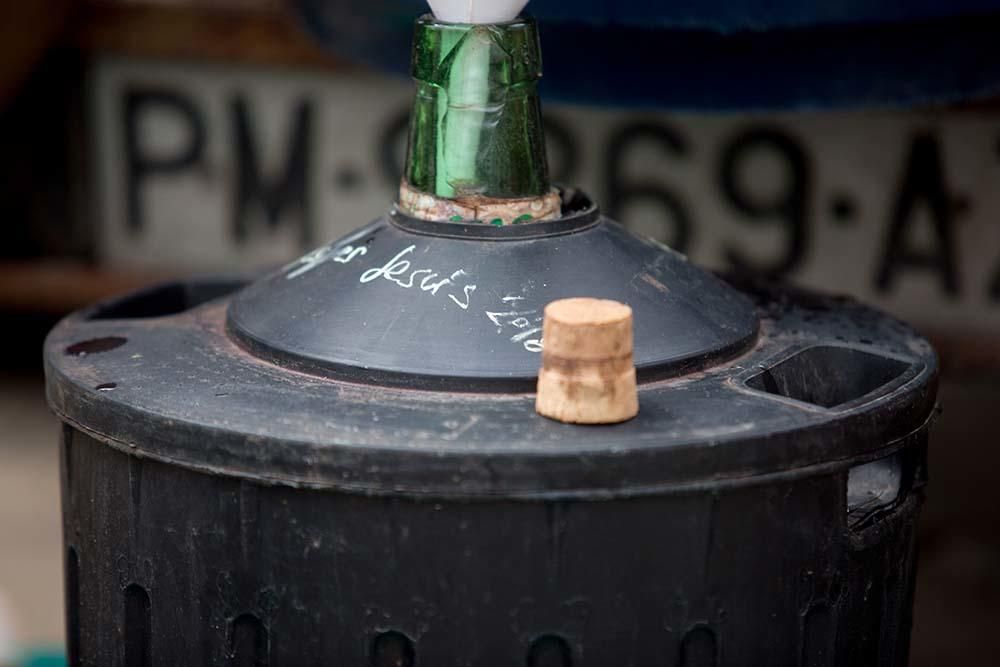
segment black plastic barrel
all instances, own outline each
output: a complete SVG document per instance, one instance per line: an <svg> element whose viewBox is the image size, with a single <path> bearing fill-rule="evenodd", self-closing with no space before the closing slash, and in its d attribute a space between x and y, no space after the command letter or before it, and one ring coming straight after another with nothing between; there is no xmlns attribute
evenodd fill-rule
<svg viewBox="0 0 1000 667"><path fill-rule="evenodd" d="M563 221L505 228L412 220L396 212L250 285L205 281L167 285L95 306L66 319L51 333L45 349L49 402L64 423L62 444L68 646L72 665L614 666L823 665L905 665L907 658L914 576L914 535L925 479L927 428L935 407L936 359L928 343L896 320L849 301L719 279L661 245L630 235L577 195ZM531 386L539 364L541 307L567 295L612 298L633 306L640 416L616 426L572 426L535 414Z"/></svg>

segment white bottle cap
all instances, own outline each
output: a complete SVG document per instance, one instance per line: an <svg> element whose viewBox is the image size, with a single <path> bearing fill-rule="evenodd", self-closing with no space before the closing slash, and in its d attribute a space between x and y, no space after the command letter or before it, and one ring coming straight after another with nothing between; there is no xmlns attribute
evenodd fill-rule
<svg viewBox="0 0 1000 667"><path fill-rule="evenodd" d="M481 24L506 22L515 19L529 0L428 0L435 17L443 22L456 23Z"/></svg>

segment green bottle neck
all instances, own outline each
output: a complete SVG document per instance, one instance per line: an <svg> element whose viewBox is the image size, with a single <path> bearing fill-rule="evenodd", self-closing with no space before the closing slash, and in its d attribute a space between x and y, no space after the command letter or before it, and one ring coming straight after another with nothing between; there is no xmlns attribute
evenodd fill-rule
<svg viewBox="0 0 1000 667"><path fill-rule="evenodd" d="M523 19L501 24L468 25L443 23L428 15L417 21L411 68L417 84L400 205L421 217L450 219L483 209L500 217L502 224L518 221L551 217L554 193L549 182L537 82L541 75L540 50L535 22Z"/></svg>

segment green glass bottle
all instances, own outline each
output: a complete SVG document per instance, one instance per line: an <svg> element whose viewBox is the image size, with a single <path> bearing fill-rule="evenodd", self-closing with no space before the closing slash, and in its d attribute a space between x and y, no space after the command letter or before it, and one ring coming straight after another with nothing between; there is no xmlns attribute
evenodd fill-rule
<svg viewBox="0 0 1000 667"><path fill-rule="evenodd" d="M448 24L428 15L417 20L411 67L417 86L411 119L406 165L400 191L400 208L416 217L441 220L474 220L494 224L515 224L559 217L560 198L549 182L537 82L541 75L541 59L536 24L528 18L497 24Z"/></svg>

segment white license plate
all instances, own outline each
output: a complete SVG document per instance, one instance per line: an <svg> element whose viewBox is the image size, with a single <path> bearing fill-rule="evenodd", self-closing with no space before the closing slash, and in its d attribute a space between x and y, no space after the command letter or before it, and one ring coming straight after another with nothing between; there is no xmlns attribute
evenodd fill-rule
<svg viewBox="0 0 1000 667"><path fill-rule="evenodd" d="M655 113L547 105L550 164L556 180L582 186L612 215L638 232L657 237L714 269L749 268L829 291L849 293L926 327L989 333L1000 329L1000 162L1000 111L974 110L699 114ZM94 65L90 86L101 259L109 265L205 271L278 265L381 214L395 195L404 148L410 83L373 75L165 63L106 58Z"/></svg>

